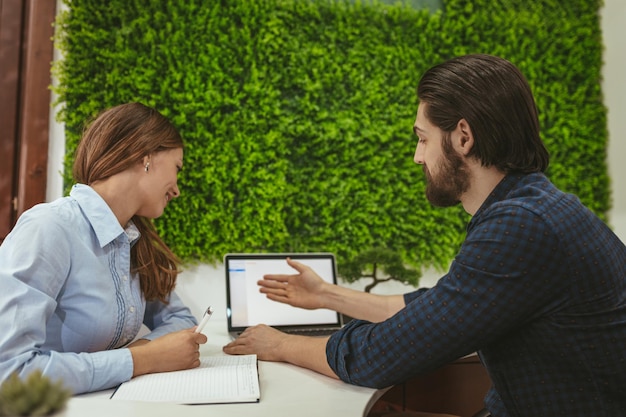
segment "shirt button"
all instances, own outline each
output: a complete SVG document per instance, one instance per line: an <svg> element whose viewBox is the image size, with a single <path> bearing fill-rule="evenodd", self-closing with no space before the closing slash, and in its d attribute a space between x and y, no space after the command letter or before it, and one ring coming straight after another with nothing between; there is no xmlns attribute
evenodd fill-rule
<svg viewBox="0 0 626 417"><path fill-rule="evenodd" d="M135 307L133 306L132 305L129 309L130 312L133 313L135 312Z"/></svg>
<svg viewBox="0 0 626 417"><path fill-rule="evenodd" d="M127 281L128 279L129 278L125 275L123 275L123 281Z"/></svg>

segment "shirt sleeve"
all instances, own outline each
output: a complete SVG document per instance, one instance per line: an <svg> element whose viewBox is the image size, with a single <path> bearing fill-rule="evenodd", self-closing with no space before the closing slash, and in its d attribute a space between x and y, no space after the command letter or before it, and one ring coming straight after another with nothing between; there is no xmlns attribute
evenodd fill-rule
<svg viewBox="0 0 626 417"><path fill-rule="evenodd" d="M147 302L144 320L144 324L152 331L141 338L152 340L172 332L190 328L197 325L197 320L191 313L188 307L186 307L178 295L174 291L169 295L168 305L158 300Z"/></svg>
<svg viewBox="0 0 626 417"><path fill-rule="evenodd" d="M78 353L47 350L43 348L46 341L46 324L56 309L56 298L63 289L70 268L71 250L69 245L70 237L63 238L70 230L48 219L26 212L0 248L0 329L0 380L4 380L13 373L25 376L37 369L54 381L60 381L75 394L111 388L131 378L133 369L130 350L123 349L91 353Z"/></svg>
<svg viewBox="0 0 626 417"><path fill-rule="evenodd" d="M427 291L428 291L428 288L421 288L417 290L409 293L404 294L404 297L405 305L407 305Z"/></svg>
<svg viewBox="0 0 626 417"><path fill-rule="evenodd" d="M329 339L326 349L328 364L341 379L352 384L380 388L401 382L415 375L435 369L462 356L475 352L549 309L554 294L564 290L551 277L558 276L559 263L552 260L560 251L557 237L550 233L541 218L522 208L508 207L492 211L471 227L459 253L447 273L432 289L406 295L407 306L385 322L375 323L354 320Z"/></svg>

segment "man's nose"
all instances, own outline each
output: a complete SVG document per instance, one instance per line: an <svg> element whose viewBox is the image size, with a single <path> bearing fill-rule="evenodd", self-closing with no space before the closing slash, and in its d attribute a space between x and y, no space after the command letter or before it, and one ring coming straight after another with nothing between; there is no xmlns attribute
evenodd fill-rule
<svg viewBox="0 0 626 417"><path fill-rule="evenodd" d="M419 143L418 143L416 147L416 148L414 156L414 162L417 164L422 165L424 162L423 157L423 153L420 148Z"/></svg>

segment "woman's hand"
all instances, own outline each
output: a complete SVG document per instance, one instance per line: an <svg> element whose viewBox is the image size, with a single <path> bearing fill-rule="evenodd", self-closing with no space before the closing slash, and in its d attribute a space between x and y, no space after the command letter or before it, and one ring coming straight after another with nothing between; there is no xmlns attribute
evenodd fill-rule
<svg viewBox="0 0 626 417"><path fill-rule="evenodd" d="M171 333L153 340L147 343L137 344L133 344L129 346L133 359L134 367L133 376L151 373L163 372L181 370L194 368L200 366L200 359L199 346L207 342L207 337L201 333L194 333L193 328Z"/></svg>

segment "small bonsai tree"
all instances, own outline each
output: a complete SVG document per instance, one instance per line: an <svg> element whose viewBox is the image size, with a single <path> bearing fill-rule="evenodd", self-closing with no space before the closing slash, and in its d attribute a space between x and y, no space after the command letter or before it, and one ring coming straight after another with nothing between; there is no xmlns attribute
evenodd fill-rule
<svg viewBox="0 0 626 417"><path fill-rule="evenodd" d="M394 280L417 287L417 286L422 275L420 271L408 268L404 264L400 255L392 250L385 248L373 248L361 253L351 260L344 263L338 267L339 275L347 282L353 283L362 278L372 278L372 282L366 285L364 291L369 292L380 283Z"/></svg>
<svg viewBox="0 0 626 417"><path fill-rule="evenodd" d="M61 382L52 383L49 378L42 375L41 371L35 371L28 376L25 380L20 379L15 372L0 386L0 416L47 416L61 410L65 407L67 400L71 396L71 392L63 386Z"/></svg>

